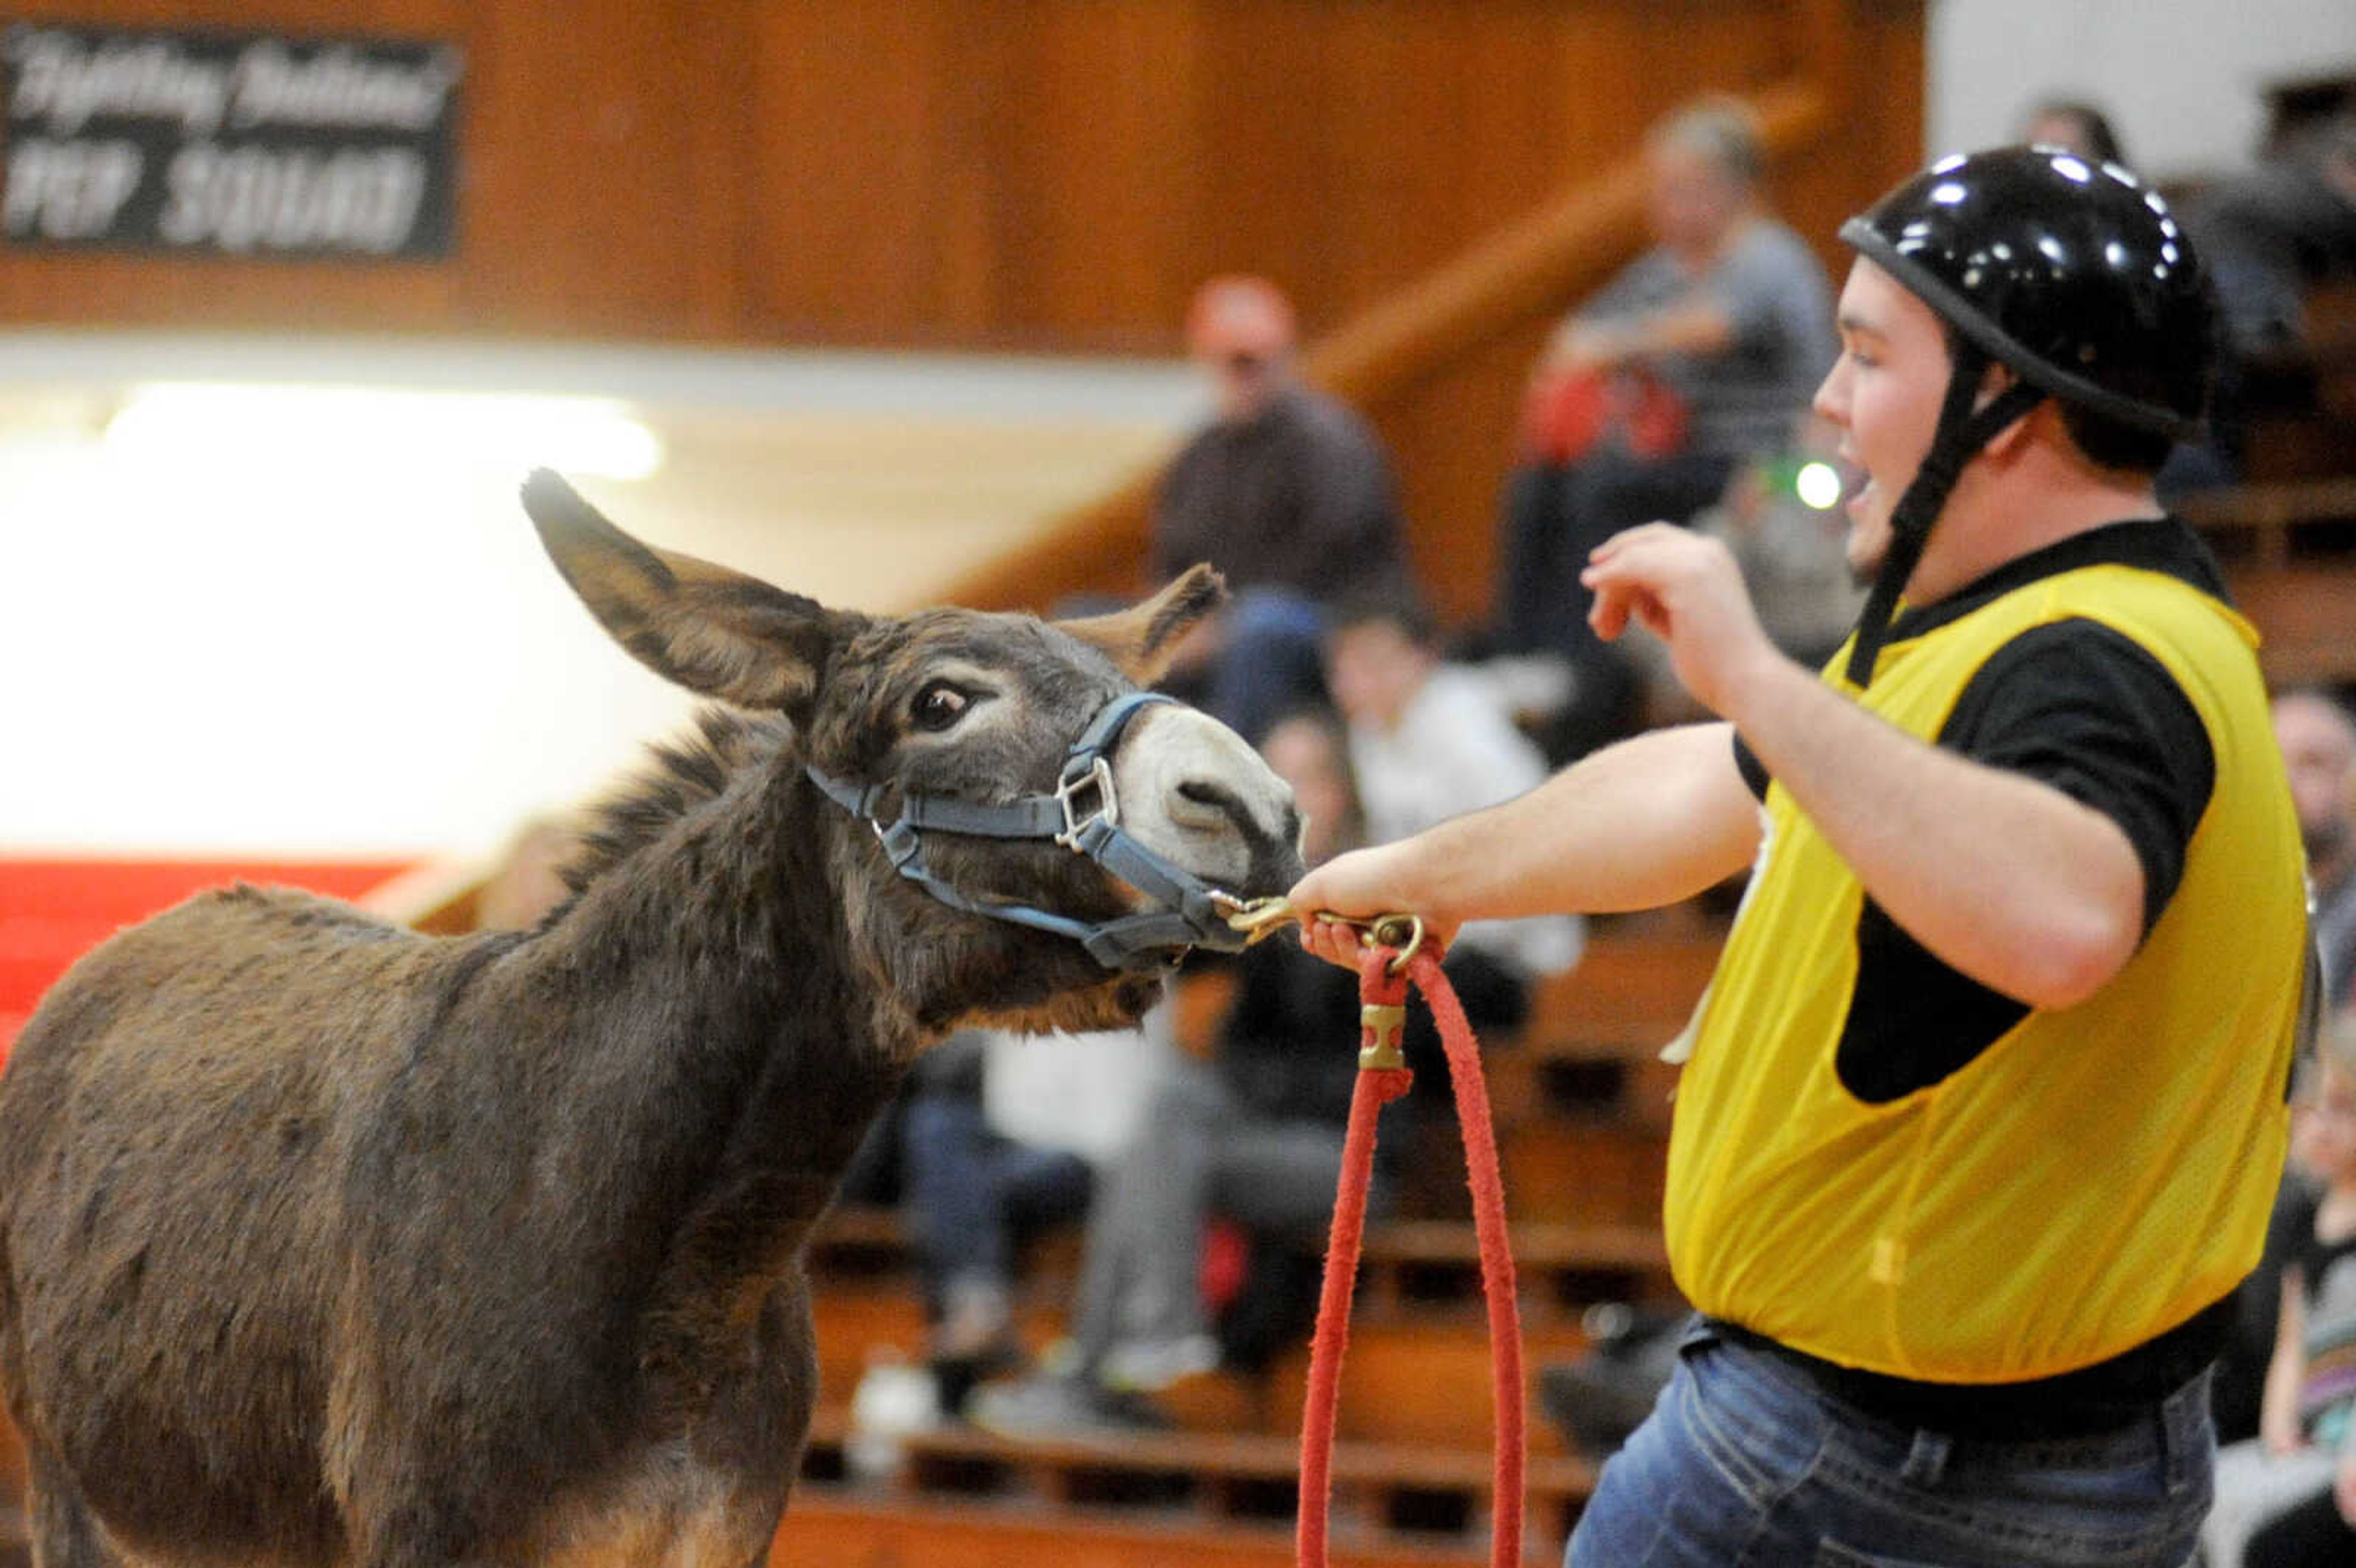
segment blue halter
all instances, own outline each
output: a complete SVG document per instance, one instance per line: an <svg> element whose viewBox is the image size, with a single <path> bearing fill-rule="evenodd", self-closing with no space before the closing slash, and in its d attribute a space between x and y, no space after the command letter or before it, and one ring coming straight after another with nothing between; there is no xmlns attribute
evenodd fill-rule
<svg viewBox="0 0 2356 1568"><path fill-rule="evenodd" d="M1107 968L1146 972L1166 967L1189 945L1239 952L1248 942L1226 919L1237 901L1149 849L1122 827L1109 757L1130 720L1144 707L1175 700L1157 693L1132 690L1103 705L1070 749L1054 792L991 805L937 795L906 794L895 821L885 825L876 813L889 784L855 785L808 766L806 774L830 800L871 825L895 871L948 907L1070 937ZM1159 904L1160 908L1092 923L1024 905L978 901L935 876L926 863L922 834L928 830L1004 839L1047 838L1090 859Z"/></svg>

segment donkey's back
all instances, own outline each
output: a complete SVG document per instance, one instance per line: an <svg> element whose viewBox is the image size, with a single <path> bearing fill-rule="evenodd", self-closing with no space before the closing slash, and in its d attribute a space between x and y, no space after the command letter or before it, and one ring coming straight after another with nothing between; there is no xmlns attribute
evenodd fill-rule
<svg viewBox="0 0 2356 1568"><path fill-rule="evenodd" d="M200 896L101 945L52 988L0 1074L0 1390L29 1439L37 1469L61 1464L127 1545L143 1536L177 1548L270 1537L294 1562L333 1557L340 1528L327 1477L333 1352L354 1309L346 1201L351 1156L409 1048L426 1040L435 1010L494 938L440 943L383 923L349 906L300 893L240 888Z"/></svg>

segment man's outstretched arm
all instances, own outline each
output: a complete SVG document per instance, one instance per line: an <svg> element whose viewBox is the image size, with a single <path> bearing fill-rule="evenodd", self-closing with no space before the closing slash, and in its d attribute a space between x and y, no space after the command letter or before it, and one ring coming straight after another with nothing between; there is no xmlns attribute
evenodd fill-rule
<svg viewBox="0 0 2356 1568"><path fill-rule="evenodd" d="M1304 879L1290 891L1295 908L1355 916L1403 912L1422 915L1436 935L1447 941L1466 920L1654 907L1693 895L1742 869L1757 851L1760 814L1734 761L1731 725L1707 723L1655 731L1598 752L1510 802L1445 822L1416 837L1336 858ZM1303 929L1306 946L1334 962L1349 963L1355 944L1347 930L1312 923Z"/></svg>
<svg viewBox="0 0 2356 1568"><path fill-rule="evenodd" d="M1619 534L1596 551L1584 579L1598 596L1592 619L1600 635L1615 638L1633 618L1665 638L1680 679L1698 700L1735 722L1751 749L1890 917L1937 956L1965 976L2034 1007L2068 1007L2106 984L2132 955L2144 933L2144 869L2126 832L2110 817L2042 782L1933 746L1900 731L1774 651L1759 630L1732 560L1719 542L1660 524Z"/></svg>

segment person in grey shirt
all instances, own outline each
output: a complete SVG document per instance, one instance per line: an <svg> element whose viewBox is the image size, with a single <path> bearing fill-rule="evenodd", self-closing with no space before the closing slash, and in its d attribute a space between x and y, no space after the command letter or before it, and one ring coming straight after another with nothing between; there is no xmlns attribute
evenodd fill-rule
<svg viewBox="0 0 2356 1568"><path fill-rule="evenodd" d="M1681 411L1681 432L1606 423L1583 451L1534 450L1508 482L1495 627L1502 652L1561 656L1574 669L1573 713L1549 749L1564 761L1622 732L1633 720L1633 673L1586 628L1588 596L1578 577L1592 547L1627 527L1657 518L1684 523L1719 496L1744 459L1784 451L1814 390L1835 358L1830 289L1820 262L1800 237L1767 211L1761 188L1762 155L1754 118L1738 100L1705 97L1673 112L1648 133L1649 215L1655 243L1558 327L1533 377L1534 389L1587 379L1620 396L1650 387L1656 404Z"/></svg>

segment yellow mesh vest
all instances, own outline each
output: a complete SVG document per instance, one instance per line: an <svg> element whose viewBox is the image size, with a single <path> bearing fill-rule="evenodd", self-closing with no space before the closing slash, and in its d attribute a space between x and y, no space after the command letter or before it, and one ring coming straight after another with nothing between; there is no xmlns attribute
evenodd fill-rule
<svg viewBox="0 0 2356 1568"><path fill-rule="evenodd" d="M1964 1384L2040 1378L2100 1362L2172 1328L2224 1296L2256 1262L2286 1147L2284 1093L2297 1010L2305 930L2301 851L2247 624L2205 594L2156 572L2101 564L2038 581L1883 654L1863 704L1912 735L1934 738L1973 673L2003 645L2035 624L2080 616L2111 626L2153 654L2179 683L2206 729L2215 755L2215 788L2190 842L2181 883L2136 956L2094 998L2063 1011L2035 1010L1952 1078L1883 1106L1858 1102L1838 1083L1833 1060L1856 979L1860 885L1779 784L1769 789L1762 860L1696 1021L1671 1136L1665 1221L1676 1279L1695 1306L1819 1358L1883 1374Z"/></svg>

